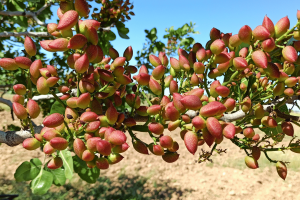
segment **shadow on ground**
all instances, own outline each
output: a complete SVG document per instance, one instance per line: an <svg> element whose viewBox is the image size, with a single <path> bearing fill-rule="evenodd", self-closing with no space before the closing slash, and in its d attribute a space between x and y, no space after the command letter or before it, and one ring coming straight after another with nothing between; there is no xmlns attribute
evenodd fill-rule
<svg viewBox="0 0 300 200"><path fill-rule="evenodd" d="M106 177L99 177L97 182L94 184L88 184L80 180L75 182L72 182L60 187L52 186L50 190L46 194L41 196L32 194L30 190L29 183L21 182L23 183L17 183L14 181L1 178L0 181L0 194L19 194L19 197L14 200L32 200L51 199L60 200L67 199L80 200L125 199L162 199L176 199L187 195L194 190L181 189L180 186L170 186L171 182L158 181L154 182L145 177L122 174L114 179L110 179Z"/></svg>

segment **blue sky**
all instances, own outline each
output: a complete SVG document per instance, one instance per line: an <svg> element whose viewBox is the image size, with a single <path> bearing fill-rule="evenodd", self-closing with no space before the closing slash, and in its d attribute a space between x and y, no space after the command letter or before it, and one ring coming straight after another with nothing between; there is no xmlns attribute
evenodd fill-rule
<svg viewBox="0 0 300 200"><path fill-rule="evenodd" d="M111 42L120 53L123 52L126 47L130 45L133 47L134 52L141 49L145 40L145 29L157 28L159 39L164 41L162 36L165 34L165 29L173 26L177 28L191 21L197 24L195 30L201 33L193 36L196 41L201 43L204 45L209 39L209 35L211 28L215 27L225 33L229 32L230 33L236 34L243 25L249 25L253 30L257 25L261 25L264 17L266 15L272 20L274 24L283 17L288 16L291 22L291 26L295 24L297 19L296 16L297 9L300 9L300 2L295 0L291 1L273 1L268 0L236 1L222 1L218 0L214 1L194 0L187 0L183 1L175 0L153 0L149 1L143 0L136 0L134 3L134 10L135 14L130 21L125 24L130 30L129 34L130 40L124 40L118 37L118 40ZM290 2L287 6L282 5L284 2Z"/></svg>

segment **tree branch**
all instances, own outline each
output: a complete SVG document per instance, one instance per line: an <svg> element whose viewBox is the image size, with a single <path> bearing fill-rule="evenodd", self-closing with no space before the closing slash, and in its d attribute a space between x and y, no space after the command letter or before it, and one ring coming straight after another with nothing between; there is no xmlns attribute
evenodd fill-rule
<svg viewBox="0 0 300 200"><path fill-rule="evenodd" d="M52 35L47 32L29 32L31 31L25 32L10 32L2 31L4 32L0 33L0 37L12 37L10 36L18 37L28 35L26 36L42 37L53 37ZM111 29L111 27L106 27L102 28L99 28L105 31L110 31Z"/></svg>
<svg viewBox="0 0 300 200"><path fill-rule="evenodd" d="M299 122L300 121L300 117L286 114L281 112L281 111L277 109L273 110L275 111L277 116L284 119L291 119L289 120Z"/></svg>
<svg viewBox="0 0 300 200"><path fill-rule="evenodd" d="M47 32L29 32L31 31L25 32L10 32L2 31L4 32L0 33L0 37L9 37L13 36L14 37L18 37L28 35L26 36L43 37L53 37L52 35ZM101 27L98 29L106 32L107 32L111 30L111 28L114 24L110 25L112 26L106 27ZM0 16L1 14L1 12L7 12L5 11L0 11ZM34 19L36 18L37 20L37 17L33 17ZM44 25L47 26L47 24ZM73 31L73 28L72 29Z"/></svg>
<svg viewBox="0 0 300 200"><path fill-rule="evenodd" d="M38 15L42 12L48 7L54 4L54 1L48 1L50 2L46 2L43 7L40 8L36 13L36 15Z"/></svg>
<svg viewBox="0 0 300 200"><path fill-rule="evenodd" d="M245 114L242 110L238 110L237 112L228 114L224 114L222 115L224 116L219 119L226 122L231 122L244 118L246 116L246 112Z"/></svg>
<svg viewBox="0 0 300 200"><path fill-rule="evenodd" d="M0 85L0 89L6 88L10 88L14 85L13 84L9 84L7 85Z"/></svg>
<svg viewBox="0 0 300 200"><path fill-rule="evenodd" d="M224 114L222 115L224 116L219 119L226 122L231 122L242 119L246 116L246 112L245 114L242 110L238 110L237 112L228 114ZM273 106L279 103L279 101L277 101L271 104L263 105L264 112L265 111L270 112L272 111L270 111ZM253 113L253 112L249 114L247 115L252 115Z"/></svg>
<svg viewBox="0 0 300 200"><path fill-rule="evenodd" d="M25 139L33 137L30 131L31 130L21 130L19 131L11 131L3 132L5 131L0 131L0 143L4 143L8 145L9 146L15 146L22 143ZM148 118L149 117L138 116L140 115L135 115L134 118L136 121L141 122L146 122ZM32 122L34 126L34 133L40 133L43 127L42 125L38 126L37 126ZM148 129L147 125L146 128Z"/></svg>
<svg viewBox="0 0 300 200"><path fill-rule="evenodd" d="M47 32L9 32L3 31L5 32L0 33L0 37L12 37L10 36L18 37L27 35L28 36L43 37L53 37L52 35Z"/></svg>
<svg viewBox="0 0 300 200"><path fill-rule="evenodd" d="M111 28L116 24L112 23L110 26L106 27L101 27L98 29L106 32L111 31Z"/></svg>
<svg viewBox="0 0 300 200"><path fill-rule="evenodd" d="M12 102L10 100L2 98L0 98L0 103L2 103L10 107L11 110L12 108Z"/></svg>
<svg viewBox="0 0 300 200"><path fill-rule="evenodd" d="M291 97L285 102L289 104L293 104L295 100L300 100L300 94L299 96L295 95Z"/></svg>
<svg viewBox="0 0 300 200"><path fill-rule="evenodd" d="M22 143L25 139L33 137L29 130L21 130L19 131L11 131L3 132L5 131L0 131L0 143L4 143L8 145L9 146L15 146ZM36 133L40 133L40 132L43 127L44 126L38 126L34 127L34 132Z"/></svg>
<svg viewBox="0 0 300 200"><path fill-rule="evenodd" d="M247 115L241 110L236 111L238 112L228 114L224 114L224 115L220 120L227 122L232 122L243 118ZM289 115L283 113L278 109L273 110L275 111L278 117L286 119L289 119L293 121L300 121L300 117ZM264 111L271 112L273 107L282 101L285 98L280 98L282 99L279 99L270 104L264 105L263 106ZM286 103L290 104L294 102L292 101L298 100L300 96L292 96L291 98L287 99ZM252 112L251 114L253 114Z"/></svg>
<svg viewBox="0 0 300 200"><path fill-rule="evenodd" d="M49 2L48 2L37 11L35 12L31 12L27 11L23 12L17 11L0 11L0 15L7 16L19 16L30 17L34 19L37 23L38 25L43 26L47 26L47 24L41 21L37 18L38 15L48 7L54 3L51 1Z"/></svg>
<svg viewBox="0 0 300 200"><path fill-rule="evenodd" d="M25 139L32 137L32 135L29 130L22 130L20 131L8 131L6 132L0 131L0 143L5 143L10 146L15 146L22 143ZM300 121L300 117L289 115L283 113L277 109L273 111L275 111L278 117L286 119L290 119L293 121ZM225 115L225 121L226 119L228 123L230 119L231 120L235 121L238 116L241 117L242 115L245 116L245 114L241 109L237 112L232 114L226 114L230 116ZM138 116L140 115L135 115L134 118L137 122L144 122L148 120L148 117ZM194 111L189 111L185 113L190 116L192 118L198 115L198 112ZM35 126L34 128L34 132L36 133L40 133L40 132L43 127L44 126ZM269 112L272 105L272 104L268 105L264 105L264 110ZM42 96L48 96L46 95L39 95ZM140 125L136 127L141 127L141 125ZM243 114L240 113L243 112ZM146 128L147 130L147 125Z"/></svg>
<svg viewBox="0 0 300 200"><path fill-rule="evenodd" d="M39 25L43 26L47 26L47 24L43 22L38 19L36 13L32 12L28 12L24 11L26 12L16 11L0 11L0 15L5 16L11 16L9 17L15 16L19 16L30 17L34 19L37 23Z"/></svg>
<svg viewBox="0 0 300 200"><path fill-rule="evenodd" d="M53 99L55 98L52 94L49 94L45 95L41 95L35 96L31 99L36 101L48 99ZM77 93L77 89L72 89L71 92L72 95L75 96L76 96ZM59 97L63 96L65 94L61 93L57 93L56 96ZM27 101L26 99L25 101Z"/></svg>

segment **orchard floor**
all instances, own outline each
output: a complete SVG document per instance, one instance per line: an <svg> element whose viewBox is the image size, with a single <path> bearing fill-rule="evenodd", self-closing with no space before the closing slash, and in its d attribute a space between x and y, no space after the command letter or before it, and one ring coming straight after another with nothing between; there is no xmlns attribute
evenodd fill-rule
<svg viewBox="0 0 300 200"><path fill-rule="evenodd" d="M244 200L273 200L278 199L300 200L299 188L300 182L300 155L287 151L284 157L281 153L277 153L270 154L270 158L287 161L293 161L288 166L288 175L285 182L278 176L274 164L270 164L263 154L259 160L260 168L255 170L250 169L245 166L244 161L245 153L226 139L218 148L227 149L226 154L212 156L213 163L203 163L199 164L195 162L201 149L210 150L206 145L200 147L194 156L189 153L185 147L181 139L178 131L168 132L167 130L166 135L172 136L174 140L178 141L180 147L179 151L180 157L177 162L170 164L164 162L160 156L149 155L148 156L137 153L132 147L131 141L128 136L128 142L131 147L123 154L124 158L120 163L112 166L106 171L101 171L99 181L95 184L90 185L86 184L76 176L65 186L58 187L52 186L48 194L38 197L30 194L28 184L20 183L15 183L13 176L15 170L21 163L37 157L43 160L44 156L39 150L31 151L24 150L21 145L14 147L9 147L5 144L0 145L0 194L10 194L17 193L23 196L20 199L190 199L235 200L239 199ZM12 121L9 112L5 111L0 112L0 119L2 126L9 124L19 125L18 120ZM147 133L137 133L138 137L148 142L150 141ZM39 125L42 121L41 117L34 121ZM299 132L299 128L294 132ZM55 194L60 196L55 197Z"/></svg>

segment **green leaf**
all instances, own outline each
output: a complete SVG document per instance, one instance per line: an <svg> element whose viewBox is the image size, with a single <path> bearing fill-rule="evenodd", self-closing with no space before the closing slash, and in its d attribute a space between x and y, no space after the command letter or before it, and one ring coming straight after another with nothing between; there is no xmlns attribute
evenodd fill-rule
<svg viewBox="0 0 300 200"><path fill-rule="evenodd" d="M53 175L49 172L41 168L40 172L36 178L32 180L31 184L30 182L31 189L33 194L40 195L42 195L46 193L50 188L52 184L53 180Z"/></svg>
<svg viewBox="0 0 300 200"><path fill-rule="evenodd" d="M225 74L223 82L228 82L226 81L230 80L230 78L234 72L235 71L227 70Z"/></svg>
<svg viewBox="0 0 300 200"><path fill-rule="evenodd" d="M57 101L55 101L52 106L51 109L50 114L57 113L59 113L63 115L65 114L65 108Z"/></svg>
<svg viewBox="0 0 300 200"><path fill-rule="evenodd" d="M125 34L129 33L129 29L125 27L124 23L123 26L121 26L117 27L118 32L120 32Z"/></svg>
<svg viewBox="0 0 300 200"><path fill-rule="evenodd" d="M20 25L20 26L24 27L28 27L28 25L27 18L22 16L14 16L12 19L13 22Z"/></svg>
<svg viewBox="0 0 300 200"><path fill-rule="evenodd" d="M107 39L110 41L112 41L116 39L116 36L114 32L110 31L106 33L107 35Z"/></svg>
<svg viewBox="0 0 300 200"><path fill-rule="evenodd" d="M30 170L31 166L30 162L26 161L24 162L19 166L14 174L14 177L17 182L24 181L25 181L24 177L26 173L28 173Z"/></svg>
<svg viewBox="0 0 300 200"><path fill-rule="evenodd" d="M156 35L157 33L157 29L156 28L152 28L150 32L151 35Z"/></svg>
<svg viewBox="0 0 300 200"><path fill-rule="evenodd" d="M189 37L187 38L183 38L180 43L180 46L184 46L189 47L192 43L193 45L194 39L190 37Z"/></svg>
<svg viewBox="0 0 300 200"><path fill-rule="evenodd" d="M119 36L124 39L130 39L127 35L119 31L118 32Z"/></svg>
<svg viewBox="0 0 300 200"><path fill-rule="evenodd" d="M25 6L26 5L22 4L21 5L14 0L11 0L12 5L16 7L14 8L18 11L24 11Z"/></svg>
<svg viewBox="0 0 300 200"><path fill-rule="evenodd" d="M261 129L260 127L260 129L263 133L264 131L267 136L271 136L271 137L274 141L281 142L283 140L284 136L284 133L283 135L281 127L280 125L275 128L265 128Z"/></svg>
<svg viewBox="0 0 300 200"><path fill-rule="evenodd" d="M42 162L37 158L33 158L35 159L31 159L29 163L28 161L22 163L17 169L14 175L15 178L17 182L23 181L27 181L32 180L39 174L42 164Z"/></svg>
<svg viewBox="0 0 300 200"><path fill-rule="evenodd" d="M124 39L129 39L129 36L128 38L127 34L129 31L129 29L125 27L125 24L119 21L116 23L117 30L120 37Z"/></svg>
<svg viewBox="0 0 300 200"><path fill-rule="evenodd" d="M60 169L50 170L50 171L53 176L53 182L56 186L60 186L64 185L66 181L65 170L62 168L58 168Z"/></svg>
<svg viewBox="0 0 300 200"><path fill-rule="evenodd" d="M252 76L250 77L249 78L249 82L247 78L246 81L247 79L247 84L245 83L247 85L247 89L243 96L243 98L244 98L249 95L250 91L251 91L251 87L256 80L256 78Z"/></svg>
<svg viewBox="0 0 300 200"><path fill-rule="evenodd" d="M67 179L71 179L73 176L73 160L71 154L71 152L67 150L64 150L59 152L59 156L61 157L63 161L63 165L65 170L65 176Z"/></svg>
<svg viewBox="0 0 300 200"><path fill-rule="evenodd" d="M281 112L282 112L286 114L289 114L288 108L286 104L283 105L278 108Z"/></svg>
<svg viewBox="0 0 300 200"><path fill-rule="evenodd" d="M153 53L155 54L158 50L156 46L154 46L153 49Z"/></svg>
<svg viewBox="0 0 300 200"><path fill-rule="evenodd" d="M189 30L189 28L188 24L184 24L182 28L182 31L185 32Z"/></svg>
<svg viewBox="0 0 300 200"><path fill-rule="evenodd" d="M96 167L95 167L91 169L87 167L86 163L77 156L73 156L74 167L74 171L79 175L81 179L89 183L95 183L100 174L100 169L99 169Z"/></svg>
<svg viewBox="0 0 300 200"><path fill-rule="evenodd" d="M26 181L33 180L39 173L42 166L42 162L37 158L33 158L35 159L31 159L30 162L31 167L29 171L24 175L24 180Z"/></svg>

